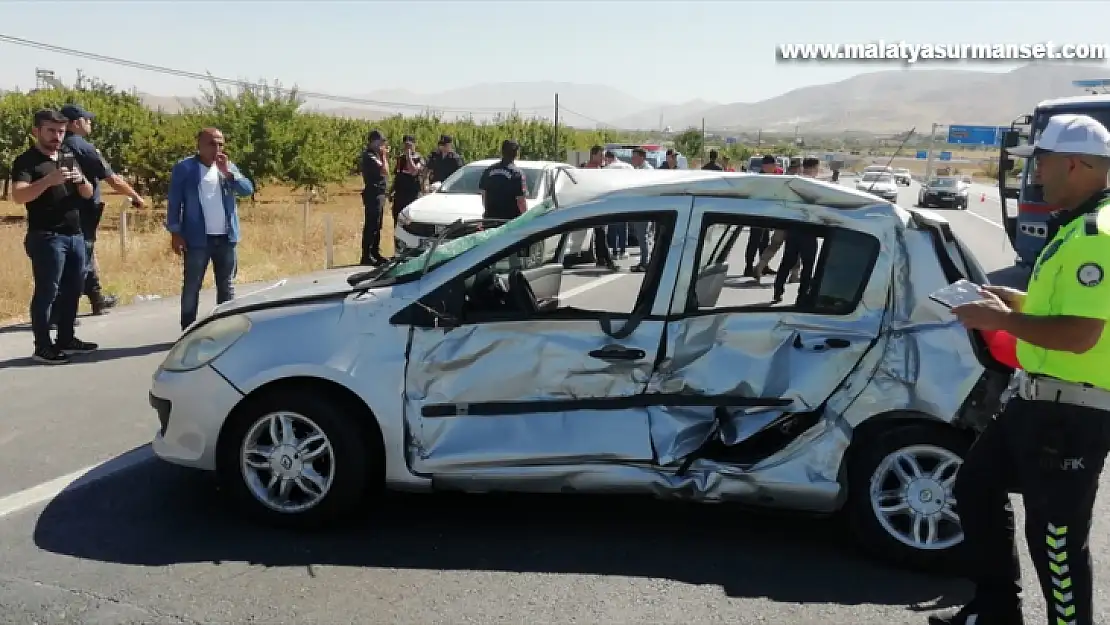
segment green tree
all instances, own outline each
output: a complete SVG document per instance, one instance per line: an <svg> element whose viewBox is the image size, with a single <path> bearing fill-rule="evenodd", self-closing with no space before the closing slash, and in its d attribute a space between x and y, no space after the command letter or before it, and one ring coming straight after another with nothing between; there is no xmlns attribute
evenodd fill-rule
<svg viewBox="0 0 1110 625"><path fill-rule="evenodd" d="M704 144L704 138L700 129L694 127L690 127L675 137L674 142L677 150L689 158L696 158L700 157Z"/></svg>

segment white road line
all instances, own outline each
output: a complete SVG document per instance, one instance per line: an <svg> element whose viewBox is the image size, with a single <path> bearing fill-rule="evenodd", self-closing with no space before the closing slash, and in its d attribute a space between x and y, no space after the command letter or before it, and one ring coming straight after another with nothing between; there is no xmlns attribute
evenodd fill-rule
<svg viewBox="0 0 1110 625"><path fill-rule="evenodd" d="M108 461L78 470L16 493L0 498L0 519L53 499L67 490L85 487L98 481L147 461L154 456L149 444Z"/></svg>
<svg viewBox="0 0 1110 625"><path fill-rule="evenodd" d="M611 275L601 277L587 283L560 293L560 299L568 299L595 288L629 275L625 273L616 273Z"/></svg>
<svg viewBox="0 0 1110 625"><path fill-rule="evenodd" d="M1000 229L1004 229L1004 226L988 218L978 214L973 211L969 210L963 212L995 227Z"/></svg>

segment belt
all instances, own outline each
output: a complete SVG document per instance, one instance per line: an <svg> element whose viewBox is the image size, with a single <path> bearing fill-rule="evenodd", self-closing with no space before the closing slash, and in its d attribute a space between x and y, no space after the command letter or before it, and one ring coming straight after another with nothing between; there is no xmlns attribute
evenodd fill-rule
<svg viewBox="0 0 1110 625"><path fill-rule="evenodd" d="M1008 390L1020 398L1030 401L1047 401L1101 410L1110 411L1110 391L1084 384L1069 382L1046 376L1029 373L1023 370L1017 370L1013 376Z"/></svg>

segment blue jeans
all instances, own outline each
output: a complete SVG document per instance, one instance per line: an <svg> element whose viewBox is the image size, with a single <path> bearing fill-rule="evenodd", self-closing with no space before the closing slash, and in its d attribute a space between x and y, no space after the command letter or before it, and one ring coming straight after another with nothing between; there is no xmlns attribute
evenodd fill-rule
<svg viewBox="0 0 1110 625"><path fill-rule="evenodd" d="M627 249L628 231L628 223L616 223L607 226L608 232L608 244L610 248L620 253L624 253Z"/></svg>
<svg viewBox="0 0 1110 625"><path fill-rule="evenodd" d="M647 267L650 260L650 244L648 238L648 222L634 222L630 224L632 231L637 238L640 251L640 257L638 264L643 267Z"/></svg>
<svg viewBox="0 0 1110 625"><path fill-rule="evenodd" d="M36 349L54 345L50 333L51 311L55 308L58 332L57 338L59 344L69 343L74 337L74 326L85 277L85 242L81 234L70 235L41 231L29 231L25 238L25 250L31 262L34 285L34 290L30 304L31 325Z"/></svg>
<svg viewBox="0 0 1110 625"><path fill-rule="evenodd" d="M206 247L187 247L184 252L184 282L181 297L180 325L183 331L197 319L200 292L209 262L213 267L218 305L234 298L234 288L232 284L237 272L236 244L229 241L227 236L208 235Z"/></svg>

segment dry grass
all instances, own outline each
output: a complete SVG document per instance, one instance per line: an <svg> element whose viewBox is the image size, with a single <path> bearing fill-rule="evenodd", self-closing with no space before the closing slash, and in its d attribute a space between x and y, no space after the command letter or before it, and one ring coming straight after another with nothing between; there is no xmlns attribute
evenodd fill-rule
<svg viewBox="0 0 1110 625"><path fill-rule="evenodd" d="M304 221L303 194L276 187L265 188L254 203L248 200L240 202L242 240L239 246L239 269L237 281L241 283L278 278L325 269L325 215L332 215L335 265L351 265L359 260L363 215L359 181L352 181L330 192L327 201L311 204L307 228ZM97 255L103 285L107 291L121 296L123 302L131 302L138 295L156 294L165 297L179 294L182 280L182 262L170 249L169 236L163 228L164 210L129 211L126 257L121 253L120 216L123 198L107 194L105 215L98 234ZM22 219L24 207L0 201L0 324L26 320L32 285L29 261L22 247L26 226ZM382 235L383 254L392 254L393 225L387 209ZM209 270L205 283L207 288L212 286L212 274ZM83 310L87 309L87 299L82 299Z"/></svg>

